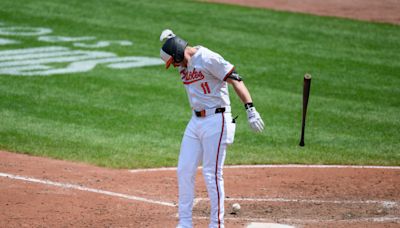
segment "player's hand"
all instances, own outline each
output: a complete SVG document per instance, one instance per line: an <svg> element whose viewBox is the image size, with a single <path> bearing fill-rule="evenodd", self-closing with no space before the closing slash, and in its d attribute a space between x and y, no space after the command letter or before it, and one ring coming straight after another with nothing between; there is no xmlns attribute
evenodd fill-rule
<svg viewBox="0 0 400 228"><path fill-rule="evenodd" d="M246 110L248 119L248 122L250 126L253 130L253 131L258 132L262 132L264 128L264 123L259 114L256 110L255 107L251 107Z"/></svg>

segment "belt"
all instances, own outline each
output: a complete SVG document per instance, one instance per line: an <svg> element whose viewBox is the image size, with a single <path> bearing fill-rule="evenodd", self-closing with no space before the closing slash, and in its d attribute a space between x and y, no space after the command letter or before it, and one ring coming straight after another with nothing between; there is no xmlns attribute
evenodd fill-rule
<svg viewBox="0 0 400 228"><path fill-rule="evenodd" d="M206 109L204 110L198 111L194 110L194 114L198 117L204 117L218 113L230 112L230 107L221 107L219 108Z"/></svg>

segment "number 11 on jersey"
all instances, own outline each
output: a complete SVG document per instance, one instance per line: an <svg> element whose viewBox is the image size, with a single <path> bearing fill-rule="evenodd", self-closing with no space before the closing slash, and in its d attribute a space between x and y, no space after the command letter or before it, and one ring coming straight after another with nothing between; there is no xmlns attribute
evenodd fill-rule
<svg viewBox="0 0 400 228"><path fill-rule="evenodd" d="M212 92L211 91L209 87L208 82L205 82L201 83L201 86L203 90L204 94L208 94Z"/></svg>

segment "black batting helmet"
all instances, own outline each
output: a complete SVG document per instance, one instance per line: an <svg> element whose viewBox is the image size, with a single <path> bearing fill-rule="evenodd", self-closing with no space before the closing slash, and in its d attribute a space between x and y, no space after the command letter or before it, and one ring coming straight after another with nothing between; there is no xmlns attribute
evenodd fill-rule
<svg viewBox="0 0 400 228"><path fill-rule="evenodd" d="M163 45L160 51L160 55L166 64L166 68L168 68L172 62L172 59L175 63L179 63L183 61L184 57L184 51L188 44L188 42L184 40L177 36L174 36L174 37L167 39Z"/></svg>

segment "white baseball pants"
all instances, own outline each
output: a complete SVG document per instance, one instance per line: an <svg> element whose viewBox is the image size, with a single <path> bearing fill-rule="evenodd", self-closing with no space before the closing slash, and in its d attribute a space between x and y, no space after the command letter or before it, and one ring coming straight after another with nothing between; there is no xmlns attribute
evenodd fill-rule
<svg viewBox="0 0 400 228"><path fill-rule="evenodd" d="M203 171L203 175L206 184L211 206L210 221L209 228L224 228L224 200L225 194L224 190L223 169L226 153L227 145L233 143L235 131L235 123L232 122L232 114L227 112L214 114L204 117L199 117L193 116L187 126L182 141L177 172L179 187L179 223L178 227L187 228L193 227L192 220L192 213L195 190L195 178L198 165L202 160Z"/></svg>

